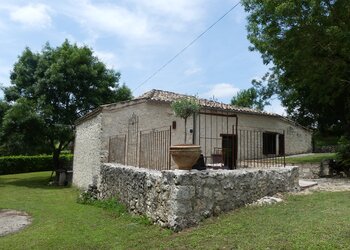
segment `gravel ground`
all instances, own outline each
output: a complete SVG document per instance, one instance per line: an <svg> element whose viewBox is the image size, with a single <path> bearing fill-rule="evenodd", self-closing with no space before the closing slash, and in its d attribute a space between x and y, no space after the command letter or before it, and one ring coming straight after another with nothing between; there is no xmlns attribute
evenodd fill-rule
<svg viewBox="0 0 350 250"><path fill-rule="evenodd" d="M0 237L11 233L16 232L22 229L31 223L31 218L27 213L20 211L13 210L7 209L1 209L0 212Z"/></svg>
<svg viewBox="0 0 350 250"><path fill-rule="evenodd" d="M319 179L310 179L310 181L314 181L318 184L309 188L308 188L298 193L301 194L308 194L317 191L328 191L332 192L343 191L350 191L350 179L348 178L321 178Z"/></svg>

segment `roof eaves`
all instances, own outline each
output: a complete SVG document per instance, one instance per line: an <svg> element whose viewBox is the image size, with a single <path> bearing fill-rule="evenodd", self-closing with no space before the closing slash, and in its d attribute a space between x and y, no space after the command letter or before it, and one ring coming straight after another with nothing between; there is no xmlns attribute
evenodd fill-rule
<svg viewBox="0 0 350 250"><path fill-rule="evenodd" d="M103 109L102 106L100 106L96 108L90 112L83 116L79 118L75 121L75 126L82 124L85 121L91 119L98 115L102 110Z"/></svg>

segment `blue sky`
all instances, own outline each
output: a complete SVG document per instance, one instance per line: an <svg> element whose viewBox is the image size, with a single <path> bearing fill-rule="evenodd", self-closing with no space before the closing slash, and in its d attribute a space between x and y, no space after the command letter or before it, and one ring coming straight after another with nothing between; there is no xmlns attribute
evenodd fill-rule
<svg viewBox="0 0 350 250"><path fill-rule="evenodd" d="M10 82L9 77L11 69L26 45L34 51L40 51L42 47L47 41L53 46L60 45L66 38L80 45L87 45L93 49L96 55L108 66L120 71L122 76L121 82L126 84L133 91L133 95L137 96L153 88L200 96L206 98L214 98L219 101L229 103L233 95L239 90L249 88L252 79L261 77L267 70L267 66L263 65L259 53L247 50L250 44L246 37L246 14L240 5L235 9L205 35L147 83L138 88L141 83L234 5L238 0L171 0L118 0L112 1L68 0L52 1L28 0L24 1L18 0L8 1L0 0L0 83L7 87ZM278 101L273 101L273 105L265 110L282 114L283 110Z"/></svg>

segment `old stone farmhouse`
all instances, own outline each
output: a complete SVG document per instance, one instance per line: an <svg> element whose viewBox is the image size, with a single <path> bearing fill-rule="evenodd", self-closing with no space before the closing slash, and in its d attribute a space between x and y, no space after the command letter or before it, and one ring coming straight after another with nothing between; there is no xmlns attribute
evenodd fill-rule
<svg viewBox="0 0 350 250"><path fill-rule="evenodd" d="M183 119L174 116L170 106L173 101L185 95L159 90L152 90L130 101L104 105L76 121L76 130L73 184L81 188L85 188L90 184L96 182L98 178L98 172L102 163L115 162L125 165L136 166L155 169L171 169L175 167L169 155L169 145L184 143L184 133L187 132L187 142L201 145L202 153L207 164L220 163L230 169L247 166L257 159L302 153L311 152L311 132L305 128L280 115L230 105L203 99L198 99L201 106L201 111L188 119L186 132Z"/></svg>

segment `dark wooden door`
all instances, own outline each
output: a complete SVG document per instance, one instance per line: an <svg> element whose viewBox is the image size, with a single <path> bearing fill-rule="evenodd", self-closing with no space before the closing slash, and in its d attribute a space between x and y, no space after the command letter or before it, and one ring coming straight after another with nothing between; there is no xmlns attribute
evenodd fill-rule
<svg viewBox="0 0 350 250"><path fill-rule="evenodd" d="M235 136L232 134L221 134L222 140L222 151L224 163L224 165L226 168L233 169L235 168L235 161L236 157L235 150Z"/></svg>
<svg viewBox="0 0 350 250"><path fill-rule="evenodd" d="M282 156L285 154L285 141L284 134L279 134L279 155Z"/></svg>

